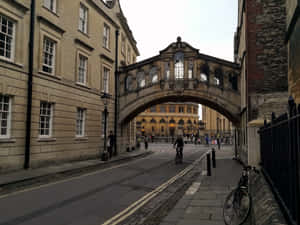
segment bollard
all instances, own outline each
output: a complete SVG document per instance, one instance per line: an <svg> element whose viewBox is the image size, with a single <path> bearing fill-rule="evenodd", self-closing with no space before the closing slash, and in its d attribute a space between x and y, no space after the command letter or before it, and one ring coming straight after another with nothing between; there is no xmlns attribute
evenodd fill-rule
<svg viewBox="0 0 300 225"><path fill-rule="evenodd" d="M216 168L216 155L215 150L216 149L212 148L212 167L215 168Z"/></svg>
<svg viewBox="0 0 300 225"><path fill-rule="evenodd" d="M210 157L210 153L208 153L207 156L207 176L211 176L211 164Z"/></svg>

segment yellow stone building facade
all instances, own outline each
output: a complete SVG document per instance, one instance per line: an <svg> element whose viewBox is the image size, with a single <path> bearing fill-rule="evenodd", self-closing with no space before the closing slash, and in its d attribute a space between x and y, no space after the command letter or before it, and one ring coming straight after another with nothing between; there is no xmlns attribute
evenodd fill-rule
<svg viewBox="0 0 300 225"><path fill-rule="evenodd" d="M144 112L140 114L136 117L136 121L137 135L147 136L164 137L174 137L179 134L189 135L196 135L199 131L199 125L198 104L192 103L166 103L153 106L149 108Z"/></svg>
<svg viewBox="0 0 300 225"><path fill-rule="evenodd" d="M204 129L201 134L212 136L216 136L219 134L222 136L228 136L232 135L233 130L233 126L231 122L224 116L216 111L210 108L203 105L202 106L202 121L204 124Z"/></svg>
<svg viewBox="0 0 300 225"><path fill-rule="evenodd" d="M55 162L75 160L98 157L103 150L104 105L106 100L100 99L104 92L111 96L107 103L108 115L108 131L114 129L114 78L117 54L118 65L125 65L134 63L139 54L134 38L121 9L119 1L81 0L66 1L58 0L36 0L34 8L29 0L1 0L0 9L0 70L0 113L1 117L0 138L0 172L22 168L27 159L28 166L33 167ZM26 126L28 107L29 83L32 83L32 96L31 119L30 127ZM34 11L34 26L30 27L31 21L31 15ZM30 34L33 34L34 41L30 42ZM32 82L27 81L32 73ZM27 138L29 128L30 132L29 142ZM116 43L118 43L118 50L116 54ZM32 55L33 65L29 60ZM31 42L31 48L27 46Z"/></svg>

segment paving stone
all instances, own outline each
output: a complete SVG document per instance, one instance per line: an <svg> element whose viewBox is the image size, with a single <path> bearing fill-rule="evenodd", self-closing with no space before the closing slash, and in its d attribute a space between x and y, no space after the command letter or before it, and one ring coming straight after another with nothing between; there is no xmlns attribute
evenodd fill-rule
<svg viewBox="0 0 300 225"><path fill-rule="evenodd" d="M211 206L220 207L222 206L221 201L222 200L212 200L208 199L210 200L192 200L190 205L193 206Z"/></svg>
<svg viewBox="0 0 300 225"><path fill-rule="evenodd" d="M178 225L224 225L224 222L222 221L218 221L202 220L181 220L183 221L179 221L179 223L176 224Z"/></svg>

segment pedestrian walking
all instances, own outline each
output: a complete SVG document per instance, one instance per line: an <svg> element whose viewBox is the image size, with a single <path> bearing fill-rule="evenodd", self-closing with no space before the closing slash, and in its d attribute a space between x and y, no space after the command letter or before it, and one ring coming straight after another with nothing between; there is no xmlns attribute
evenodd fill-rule
<svg viewBox="0 0 300 225"><path fill-rule="evenodd" d="M221 142L220 138L220 134L217 135L217 140L218 150L220 150Z"/></svg>
<svg viewBox="0 0 300 225"><path fill-rule="evenodd" d="M145 150L149 149L148 148L148 137L146 136L145 135L144 140Z"/></svg>
<svg viewBox="0 0 300 225"><path fill-rule="evenodd" d="M108 151L109 155L109 158L112 158L112 153L114 152L112 152L114 144L114 136L112 131L110 131L110 133L108 137L107 146Z"/></svg>

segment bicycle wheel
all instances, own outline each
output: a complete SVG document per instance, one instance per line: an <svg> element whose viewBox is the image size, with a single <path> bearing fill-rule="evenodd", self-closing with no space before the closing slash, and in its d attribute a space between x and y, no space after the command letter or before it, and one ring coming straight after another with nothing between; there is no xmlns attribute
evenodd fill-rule
<svg viewBox="0 0 300 225"><path fill-rule="evenodd" d="M223 208L223 218L226 225L239 225L243 224L246 220L250 212L251 206L251 199L247 191L237 188L230 192L230 194L226 197Z"/></svg>

